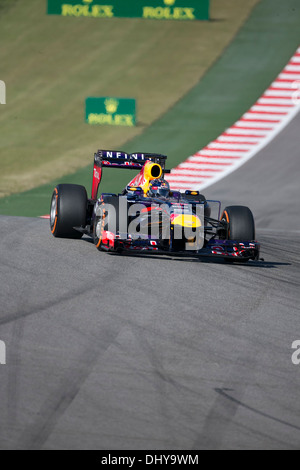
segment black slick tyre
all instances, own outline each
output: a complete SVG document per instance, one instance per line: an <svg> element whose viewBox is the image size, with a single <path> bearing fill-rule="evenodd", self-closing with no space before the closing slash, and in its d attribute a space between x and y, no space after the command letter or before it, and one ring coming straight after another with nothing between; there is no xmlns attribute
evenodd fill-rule
<svg viewBox="0 0 300 470"><path fill-rule="evenodd" d="M244 206L229 206L224 209L221 219L222 221L226 222L227 230L226 237L228 240L245 241L251 241L255 240L255 224L253 215L251 211L248 207Z"/></svg>
<svg viewBox="0 0 300 470"><path fill-rule="evenodd" d="M50 212L50 229L54 237L61 238L80 239L83 235L82 233L74 229L74 227L85 227L87 215L87 194L86 190L83 186L71 184L59 184L54 190L51 201Z"/></svg>

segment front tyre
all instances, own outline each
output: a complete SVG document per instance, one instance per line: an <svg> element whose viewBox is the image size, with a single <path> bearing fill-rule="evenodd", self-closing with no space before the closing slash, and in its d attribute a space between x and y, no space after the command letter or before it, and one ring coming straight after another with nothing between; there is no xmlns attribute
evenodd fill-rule
<svg viewBox="0 0 300 470"><path fill-rule="evenodd" d="M79 239L84 235L73 228L75 227L85 227L87 215L87 194L86 190L83 186L71 184L59 184L54 190L51 201L50 212L50 229L54 237L62 238Z"/></svg>
<svg viewBox="0 0 300 470"><path fill-rule="evenodd" d="M229 206L224 209L221 219L225 223L226 229L225 238L229 240L242 241L251 241L255 240L255 224L253 215L251 211L248 207L244 206Z"/></svg>

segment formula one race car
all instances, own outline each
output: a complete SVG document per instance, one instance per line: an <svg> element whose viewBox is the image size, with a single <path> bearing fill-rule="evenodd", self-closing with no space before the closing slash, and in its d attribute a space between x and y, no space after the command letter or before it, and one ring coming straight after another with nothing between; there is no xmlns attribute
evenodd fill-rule
<svg viewBox="0 0 300 470"><path fill-rule="evenodd" d="M226 207L221 214L221 201L210 201L197 191L186 190L185 192L172 191L164 176L171 171L165 169L166 156L158 154L128 154L123 152L99 150L95 155L91 198L88 199L86 189L82 186L70 184L59 184L54 190L51 202L50 217L51 231L54 237L79 239L85 234L92 237L98 250L121 253L121 252L163 254L198 256L211 256L231 261L245 261L259 259L260 244L255 241L255 227L253 215L248 207L236 205ZM113 169L120 168L140 171L120 194L103 193L98 197L98 191L104 167ZM217 207L217 217L212 217L212 207Z"/></svg>

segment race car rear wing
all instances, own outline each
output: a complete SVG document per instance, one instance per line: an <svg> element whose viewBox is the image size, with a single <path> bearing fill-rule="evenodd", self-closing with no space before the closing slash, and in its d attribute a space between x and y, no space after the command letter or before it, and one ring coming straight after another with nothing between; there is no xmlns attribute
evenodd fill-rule
<svg viewBox="0 0 300 470"><path fill-rule="evenodd" d="M141 170L147 161L158 163L162 167L163 175L171 171L165 169L165 163L168 156L152 153L135 153L129 154L125 152L105 150L99 150L94 156L94 164L92 188L92 193L91 197L93 200L97 199L98 190L102 177L102 168L106 167L109 168L119 168L135 170Z"/></svg>

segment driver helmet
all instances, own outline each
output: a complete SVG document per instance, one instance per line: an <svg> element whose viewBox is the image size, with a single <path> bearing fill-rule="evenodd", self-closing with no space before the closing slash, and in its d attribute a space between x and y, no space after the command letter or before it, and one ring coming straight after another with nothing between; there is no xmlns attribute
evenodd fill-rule
<svg viewBox="0 0 300 470"><path fill-rule="evenodd" d="M170 194L170 187L168 182L164 180L160 180L156 179L152 180L149 186L148 196L152 197L168 197Z"/></svg>

